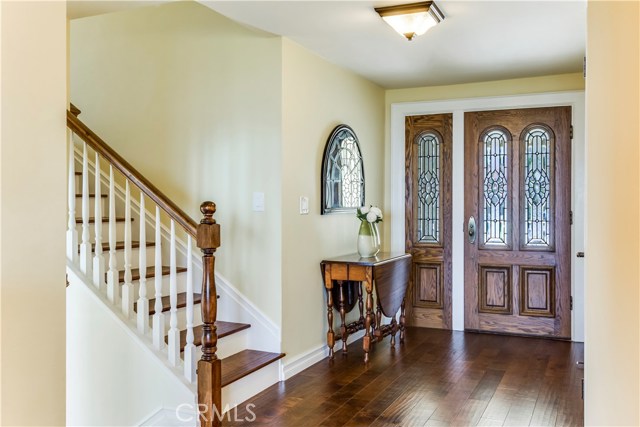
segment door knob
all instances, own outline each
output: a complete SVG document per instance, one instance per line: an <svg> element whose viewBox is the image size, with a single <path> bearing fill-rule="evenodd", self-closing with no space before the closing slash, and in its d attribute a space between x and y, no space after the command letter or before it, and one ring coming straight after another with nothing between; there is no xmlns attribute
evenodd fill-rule
<svg viewBox="0 0 640 427"><path fill-rule="evenodd" d="M476 239L476 227L475 220L473 216L472 215L469 219L467 227L467 231L468 235L469 243L474 244Z"/></svg>

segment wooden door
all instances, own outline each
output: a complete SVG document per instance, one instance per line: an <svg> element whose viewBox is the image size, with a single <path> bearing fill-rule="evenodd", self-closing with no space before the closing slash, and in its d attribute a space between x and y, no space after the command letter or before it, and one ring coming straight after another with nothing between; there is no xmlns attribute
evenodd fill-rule
<svg viewBox="0 0 640 427"><path fill-rule="evenodd" d="M439 114L407 117L406 122L406 250L413 255L410 290L407 303L408 324L418 326L451 329L451 269L451 185L452 163L452 114Z"/></svg>
<svg viewBox="0 0 640 427"><path fill-rule="evenodd" d="M571 338L570 293L570 243L571 107L554 107L465 113L465 205L467 236L465 243L465 329L469 330L566 338Z"/></svg>

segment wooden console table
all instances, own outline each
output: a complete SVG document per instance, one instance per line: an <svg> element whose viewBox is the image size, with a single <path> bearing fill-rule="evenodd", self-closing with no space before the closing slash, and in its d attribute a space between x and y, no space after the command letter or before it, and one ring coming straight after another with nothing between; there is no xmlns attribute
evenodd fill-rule
<svg viewBox="0 0 640 427"><path fill-rule="evenodd" d="M362 258L357 254L352 254L321 261L321 266L327 297L327 313L328 325L327 342L331 360L334 356L335 335L333 327L333 308L334 304L332 292L335 280L340 287L339 310L341 322L340 331L341 335L343 352L347 351L346 343L349 334L364 329L363 347L365 354L364 361L368 362L373 337L380 342L384 336L392 335L391 344L395 346L395 334L400 330L400 341L404 342L405 314L405 297L408 285L411 262L411 255L403 253L379 253L376 257ZM358 294L360 313L360 319L349 324L345 323L346 312L344 297L344 284L348 281L355 281L360 282ZM363 283L366 291L366 315L363 316L362 289ZM377 308L375 318L373 311L373 289L376 288ZM392 319L390 324L382 325L381 320L382 314ZM395 316L400 309L399 326Z"/></svg>

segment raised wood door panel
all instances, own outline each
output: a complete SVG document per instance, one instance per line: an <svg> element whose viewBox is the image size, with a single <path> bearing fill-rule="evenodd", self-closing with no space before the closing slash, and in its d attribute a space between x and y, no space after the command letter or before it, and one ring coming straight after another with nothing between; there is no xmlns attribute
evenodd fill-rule
<svg viewBox="0 0 640 427"><path fill-rule="evenodd" d="M465 213L467 221L473 216L476 226L471 230L467 224L468 235L465 244L465 329L470 330L567 338L571 337L570 295L571 291L570 255L571 149L570 131L571 113L570 106L465 113Z"/></svg>
<svg viewBox="0 0 640 427"><path fill-rule="evenodd" d="M451 269L451 185L452 163L452 114L438 114L434 115L408 116L405 121L406 139L406 219L405 230L406 251L412 254L412 272L407 308L409 324L417 326L451 329Z"/></svg>

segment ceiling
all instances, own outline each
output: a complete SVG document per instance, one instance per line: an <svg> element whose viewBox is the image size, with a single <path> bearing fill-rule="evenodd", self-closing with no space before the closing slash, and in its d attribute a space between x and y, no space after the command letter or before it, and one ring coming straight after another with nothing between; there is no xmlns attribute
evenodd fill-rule
<svg viewBox="0 0 640 427"><path fill-rule="evenodd" d="M199 0L202 4L244 25L289 38L331 62L353 71L385 88L402 88L463 83L576 72L582 71L586 34L586 1L482 1L435 0L445 16L445 20L425 34L409 42L384 23L373 9L375 7L408 3L415 1L377 1L367 0L317 1L309 0L287 1L233 1ZM96 8L156 4L161 2L130 2L68 2L84 4L85 9L96 3ZM82 13L70 11L70 18L75 12L77 17ZM94 13L85 10L83 16Z"/></svg>

